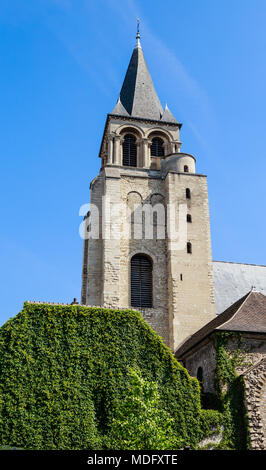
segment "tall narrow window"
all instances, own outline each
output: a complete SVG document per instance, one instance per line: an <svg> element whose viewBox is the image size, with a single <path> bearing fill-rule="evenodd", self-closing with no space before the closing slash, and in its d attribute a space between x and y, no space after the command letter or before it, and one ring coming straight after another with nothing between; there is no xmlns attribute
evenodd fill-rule
<svg viewBox="0 0 266 470"><path fill-rule="evenodd" d="M158 137L154 137L152 140L151 149L151 156L154 156L159 157L164 156L163 140L162 139Z"/></svg>
<svg viewBox="0 0 266 470"><path fill-rule="evenodd" d="M186 188L186 197L187 199L191 199L191 193L189 188Z"/></svg>
<svg viewBox="0 0 266 470"><path fill-rule="evenodd" d="M191 214L187 214L187 222L190 223L192 222L192 218Z"/></svg>
<svg viewBox="0 0 266 470"><path fill-rule="evenodd" d="M133 256L131 260L131 304L133 307L152 308L152 261L145 255L138 254Z"/></svg>
<svg viewBox="0 0 266 470"><path fill-rule="evenodd" d="M201 391L202 393L204 392L203 385L203 371L202 367L199 367L197 371L197 378L199 382Z"/></svg>
<svg viewBox="0 0 266 470"><path fill-rule="evenodd" d="M137 155L136 138L134 135L130 134L126 134L124 138L123 147L123 165L126 166L131 166L136 167L137 165Z"/></svg>
<svg viewBox="0 0 266 470"><path fill-rule="evenodd" d="M187 244L187 253L192 254L192 245L189 241Z"/></svg>
<svg viewBox="0 0 266 470"><path fill-rule="evenodd" d="M189 172L189 169L187 165L185 165L184 168L184 172Z"/></svg>

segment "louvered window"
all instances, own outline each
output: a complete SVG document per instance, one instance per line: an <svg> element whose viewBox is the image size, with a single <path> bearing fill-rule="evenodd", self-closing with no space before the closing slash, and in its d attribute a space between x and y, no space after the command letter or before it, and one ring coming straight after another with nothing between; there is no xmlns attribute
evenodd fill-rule
<svg viewBox="0 0 266 470"><path fill-rule="evenodd" d="M143 255L134 255L131 260L131 304L133 307L152 308L152 262L147 256Z"/></svg>
<svg viewBox="0 0 266 470"><path fill-rule="evenodd" d="M132 134L128 134L124 136L123 149L123 165L126 166L131 166L136 167L137 165L137 153L136 140L135 136L131 135Z"/></svg>
<svg viewBox="0 0 266 470"><path fill-rule="evenodd" d="M163 140L158 137L156 137L152 139L151 150L151 156L155 156L159 157L164 156L163 141Z"/></svg>

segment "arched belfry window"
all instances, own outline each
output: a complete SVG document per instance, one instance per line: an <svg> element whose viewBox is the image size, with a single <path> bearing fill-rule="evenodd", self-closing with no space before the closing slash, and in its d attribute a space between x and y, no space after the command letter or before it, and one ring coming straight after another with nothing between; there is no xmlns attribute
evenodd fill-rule
<svg viewBox="0 0 266 470"><path fill-rule="evenodd" d="M131 306L135 307L150 308L152 307L152 262L148 256L140 254L137 254L131 258Z"/></svg>
<svg viewBox="0 0 266 470"><path fill-rule="evenodd" d="M126 134L124 138L123 145L123 165L126 166L131 166L136 167L137 165L137 153L136 138L134 135L130 134Z"/></svg>
<svg viewBox="0 0 266 470"><path fill-rule="evenodd" d="M151 149L151 156L161 157L164 156L164 152L163 143L164 143L162 139L158 137L154 137L152 140Z"/></svg>

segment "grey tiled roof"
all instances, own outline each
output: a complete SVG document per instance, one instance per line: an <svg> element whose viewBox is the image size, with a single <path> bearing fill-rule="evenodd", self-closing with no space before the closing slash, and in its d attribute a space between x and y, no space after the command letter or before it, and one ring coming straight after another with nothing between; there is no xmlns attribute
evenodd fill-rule
<svg viewBox="0 0 266 470"><path fill-rule="evenodd" d="M178 348L175 353L176 358L180 358L193 347L215 331L234 331L256 333L266 333L266 297L261 293L252 291L248 293L232 305L226 310L208 323L199 330L184 341Z"/></svg>
<svg viewBox="0 0 266 470"><path fill-rule="evenodd" d="M177 121L167 107L163 110L152 81L144 56L139 40L133 51L131 58L122 87L119 98L115 107L111 114L114 114L122 116L128 116L166 122L177 123Z"/></svg>
<svg viewBox="0 0 266 470"><path fill-rule="evenodd" d="M221 313L237 300L254 287L256 291L266 295L266 266L229 262L217 261L213 261L213 272L215 292L216 313L219 314Z"/></svg>

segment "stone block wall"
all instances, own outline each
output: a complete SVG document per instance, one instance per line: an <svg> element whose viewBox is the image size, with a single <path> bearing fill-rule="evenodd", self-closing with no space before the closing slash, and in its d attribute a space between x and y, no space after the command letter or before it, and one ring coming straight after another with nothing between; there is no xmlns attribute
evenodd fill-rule
<svg viewBox="0 0 266 470"><path fill-rule="evenodd" d="M99 221L102 222L103 215L102 198L107 196L109 200L111 236L102 238L101 227L99 240L91 239L84 242L82 304L110 307L129 308L131 303L130 280L130 265L132 256L140 252L149 256L153 264L153 308L143 311L144 317L171 349L175 349L183 340L213 318L215 314L214 292L213 288L208 198L206 178L201 175L168 173L165 179L160 173L142 169L105 166L91 185L91 202L99 208ZM168 221L167 205L173 205L175 213L175 230L179 231L179 204L187 204L187 212L192 216L192 223L185 221L187 236L182 247L177 250L169 249L170 236L166 229ZM152 237L147 236L144 223L138 236L134 237L132 219L138 206L142 209L144 214L139 223L145 222L147 216L145 210L150 204L156 212L159 203L165 208L163 217L154 223ZM186 199L186 187L191 190L191 199ZM192 244L192 253L187 252L187 241ZM112 237L115 232L118 237ZM125 206L128 211L124 214Z"/></svg>
<svg viewBox="0 0 266 470"><path fill-rule="evenodd" d="M215 337L215 333L203 341L196 347L189 352L184 356L183 361L190 375L197 378L197 372L200 366L203 370L203 381L204 391L207 392L214 393L214 379L216 364ZM242 337L240 348L237 340L229 340L227 346L227 350L229 354L234 352L240 349L241 352L240 358L240 362L236 369L238 374L243 374L252 367L266 357L266 336L264 335L249 334L245 333Z"/></svg>
<svg viewBox="0 0 266 470"><path fill-rule="evenodd" d="M83 258L82 279L81 302L83 304L98 305L102 305L102 293L103 289L102 280L102 261L103 249L101 227L102 229L102 196L104 193L104 178L102 172L91 182L91 195L90 202L98 208L99 218L98 222L99 232L99 238L84 239ZM89 225L89 217L85 221L85 230L91 228Z"/></svg>
<svg viewBox="0 0 266 470"><path fill-rule="evenodd" d="M242 343L239 345L237 340L229 340L227 350L230 355L239 350L240 352L239 358L240 362L236 369L237 373L244 377L245 385L245 397L249 426L251 449L260 450L266 450L266 335L246 333L242 337ZM215 340L215 335L213 334L183 357L182 361L191 376L196 378L199 367L203 368L203 388L204 392L215 393L214 383L216 363Z"/></svg>
<svg viewBox="0 0 266 470"><path fill-rule="evenodd" d="M251 450L266 450L266 357L264 357L244 374L246 393L246 406L248 415Z"/></svg>
<svg viewBox="0 0 266 470"><path fill-rule="evenodd" d="M187 242L191 243L192 253L187 253L187 244L180 250L168 250L168 275L169 303L169 313L171 320L171 328L170 333L172 346L174 350L189 336L195 332L215 317L215 307L214 290L212 274L212 261L207 183L206 177L202 175L188 174L168 173L165 180L167 204L172 204L179 208L181 204L187 205L187 213L191 215L193 221L187 224ZM187 198L186 189L190 189L190 198Z"/></svg>
<svg viewBox="0 0 266 470"><path fill-rule="evenodd" d="M167 260L166 239L157 239L156 227L154 224L153 239L145 239L145 233L144 226L142 226L142 235L140 239L122 239L120 243L121 264L120 269L120 307L130 306L130 300L131 296L130 287L130 265L132 256L138 253L146 254L152 259L153 267L153 308L147 309L140 309L145 319L150 325L163 339L166 344L169 345L169 329L168 306L167 275ZM130 220L121 217L122 226L120 231L125 231L125 224L132 225L134 213L134 206L140 206L145 211L145 204L153 204L153 198L155 197L163 204L165 204L165 193L163 180L155 177L147 177L147 173L137 172L133 170L127 171L121 170L121 183L120 187L122 204L129 206Z"/></svg>
<svg viewBox="0 0 266 470"><path fill-rule="evenodd" d="M216 364L216 353L214 343L214 339L210 339L205 341L199 348L189 354L183 362L189 373L193 377L197 377L198 370L201 367L203 371L203 388L204 392L215 393L214 384L214 380Z"/></svg>

